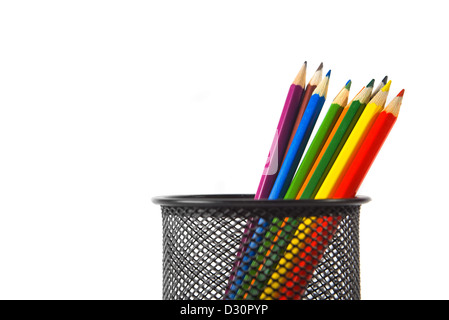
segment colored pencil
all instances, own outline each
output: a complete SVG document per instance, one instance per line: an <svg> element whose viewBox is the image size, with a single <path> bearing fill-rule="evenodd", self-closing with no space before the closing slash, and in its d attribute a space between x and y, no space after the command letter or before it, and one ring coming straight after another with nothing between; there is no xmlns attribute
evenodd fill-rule
<svg viewBox="0 0 449 320"><path fill-rule="evenodd" d="M304 93L306 77L307 62L304 62L293 82L290 86L276 131L259 185L254 199L263 199L268 197L277 175L279 166L279 159L283 158L287 147L287 143L291 133L294 123L294 119L297 117ZM233 283L238 269L241 264L243 255L247 248L248 244L257 221L253 219L249 219L245 228L240 246L237 252L236 257L226 291L226 295L232 289ZM230 299L233 295L231 292Z"/></svg>
<svg viewBox="0 0 449 320"><path fill-rule="evenodd" d="M402 102L404 91L403 89L388 105L380 114L373 125L366 137L343 178L333 194L333 198L351 198L356 196L358 190L389 134L397 119Z"/></svg>
<svg viewBox="0 0 449 320"><path fill-rule="evenodd" d="M314 91L322 79L323 67L323 63L321 63L311 78L305 90L304 96L299 109L298 115L295 121L287 146L287 150L288 150L292 142L298 127L301 120L306 107ZM283 160L284 162L286 153L285 152Z"/></svg>
<svg viewBox="0 0 449 320"><path fill-rule="evenodd" d="M261 263L258 269L257 278L251 282L251 289L245 298L250 299L257 298L260 291L264 287L272 272L272 268L276 266L276 257L281 257L276 249L272 251L274 244L281 234L281 231L287 219L284 221L281 219L275 218L272 222L269 230L266 234L263 244L259 248L257 256L255 260L260 261L264 261L264 256L270 256L269 266L262 265ZM306 162L312 162L314 157L319 151L342 109L346 106L348 100L349 90L352 82L349 80L333 101L315 136L299 169L297 170L308 170L308 164L302 165ZM287 194L283 199L288 199ZM283 241L281 237L281 248ZM291 232L293 230L287 230L287 232Z"/></svg>
<svg viewBox="0 0 449 320"><path fill-rule="evenodd" d="M304 293L315 269L322 257L334 234L342 217L337 217L332 217L308 218L308 223L303 222L296 232L294 240L288 247L283 259L279 264L281 266L273 279L276 283L275 287L279 290L274 294L272 282L270 288L265 289L263 296L264 298L269 294L273 294L278 298L288 298L299 299ZM390 80L376 95L368 104L354 127L331 169L322 184L314 198L315 199L326 199L331 198L336 184L340 182L345 173L347 168L351 165L355 155L360 147L361 143L369 132L375 120L385 104L391 83ZM315 231L320 228L320 232ZM285 284L280 288L281 284Z"/></svg>
<svg viewBox="0 0 449 320"><path fill-rule="evenodd" d="M289 89L254 199L321 199L354 197L397 119L404 94L404 89L384 108L391 84L386 75L374 90L374 78L348 103L348 99L351 82L349 80L334 99L307 151L309 140L325 102L329 85L330 70L322 80L323 62L319 65L306 87L306 73L307 63L305 61ZM342 217L338 216L323 217L291 218L278 218L268 221L261 218L252 218L248 219L225 292L225 299L302 299L315 270L337 230Z"/></svg>
<svg viewBox="0 0 449 320"><path fill-rule="evenodd" d="M326 177L319 191L316 195L315 199L323 199L330 198L336 186L341 180L352 161L374 122L384 107L390 89L391 81L388 82L371 100L366 107L353 129Z"/></svg>
<svg viewBox="0 0 449 320"><path fill-rule="evenodd" d="M370 97L374 82L374 78L363 90L359 95L358 98L353 101L347 110L332 139L326 149L322 157L317 165L301 195L297 195L296 199L313 199L321 184L346 141L347 137L348 137L363 111Z"/></svg>
<svg viewBox="0 0 449 320"><path fill-rule="evenodd" d="M284 197L303 154L322 108L326 99L329 84L329 80L331 71L329 71L317 87L311 97L294 137L278 175L268 198L269 199L281 199Z"/></svg>

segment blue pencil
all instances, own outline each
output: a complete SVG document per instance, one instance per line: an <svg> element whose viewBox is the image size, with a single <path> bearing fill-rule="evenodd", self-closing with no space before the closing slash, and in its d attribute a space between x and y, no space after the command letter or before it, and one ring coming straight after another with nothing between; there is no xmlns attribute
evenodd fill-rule
<svg viewBox="0 0 449 320"><path fill-rule="evenodd" d="M325 101L328 89L331 70L329 70L325 77L320 83L314 91L305 110L289 149L277 177L268 199L282 199L286 192L292 179L301 158ZM247 274L250 266L255 270L263 262L254 260L254 258L258 252L260 242L264 237L270 222L261 218L258 222L258 226L246 251L241 264L236 274L235 280L231 287L228 297L231 299L239 299L243 298L245 287L249 287L249 282L253 275Z"/></svg>

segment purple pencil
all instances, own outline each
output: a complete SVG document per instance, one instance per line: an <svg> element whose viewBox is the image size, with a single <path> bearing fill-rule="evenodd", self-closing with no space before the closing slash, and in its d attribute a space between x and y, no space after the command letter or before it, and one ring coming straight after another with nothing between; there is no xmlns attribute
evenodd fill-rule
<svg viewBox="0 0 449 320"><path fill-rule="evenodd" d="M270 193L282 163L281 162L284 157L296 118L299 112L299 108L305 91L306 73L307 63L305 61L289 89L287 96L270 150L260 182L257 191L255 195L255 199L267 199ZM254 222L250 219L247 224L240 246L237 252L237 258L234 264L227 291L234 278L234 274L241 262L241 258L246 249L246 245L251 237L250 230L252 230L251 226L257 224L257 218Z"/></svg>

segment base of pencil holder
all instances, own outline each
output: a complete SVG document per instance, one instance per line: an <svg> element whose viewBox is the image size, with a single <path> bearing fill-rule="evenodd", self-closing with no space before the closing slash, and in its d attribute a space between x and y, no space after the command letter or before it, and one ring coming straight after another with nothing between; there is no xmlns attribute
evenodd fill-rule
<svg viewBox="0 0 449 320"><path fill-rule="evenodd" d="M210 300L236 299L259 300L359 300L361 296L360 276L359 223L361 205L370 201L368 197L360 196L350 199L303 200L254 200L254 195L195 195L156 197L151 200L161 206L163 227L163 299L183 300L187 299Z"/></svg>

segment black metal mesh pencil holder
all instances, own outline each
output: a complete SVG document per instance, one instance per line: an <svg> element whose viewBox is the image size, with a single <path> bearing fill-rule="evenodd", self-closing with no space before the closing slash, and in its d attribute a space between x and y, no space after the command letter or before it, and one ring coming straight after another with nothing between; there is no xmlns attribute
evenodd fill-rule
<svg viewBox="0 0 449 320"><path fill-rule="evenodd" d="M357 300L361 298L360 277L359 226L360 209L362 204L371 200L367 197L358 197L351 199L302 200L254 200L254 195L193 195L160 197L153 198L153 202L161 206L163 227L163 299L240 300Z"/></svg>

